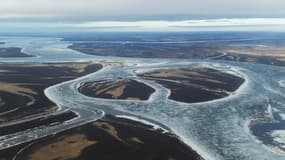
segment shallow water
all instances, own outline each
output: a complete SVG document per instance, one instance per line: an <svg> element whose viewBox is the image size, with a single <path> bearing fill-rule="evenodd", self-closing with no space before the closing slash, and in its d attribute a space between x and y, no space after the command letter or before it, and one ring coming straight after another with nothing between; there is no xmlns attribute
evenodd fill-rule
<svg viewBox="0 0 285 160"><path fill-rule="evenodd" d="M102 61L111 61L128 62L123 66L107 67L93 74L78 79L52 86L45 90L46 95L53 101L64 108L70 108L79 114L80 118L58 125L45 128L32 129L25 134L21 133L12 135L9 135L10 139L4 137L0 137L0 147L3 148L8 145L12 145L16 143L21 143L23 139L28 140L34 139L73 127L78 126L90 121L101 118L105 114L122 115L135 117L149 121L158 125L164 126L177 135L206 159L213 160L241 160L254 160L258 159L262 160L269 159L280 160L285 158L283 153L285 143L285 129L276 127L266 127L265 125L273 126L283 122L282 115L284 118L285 112L285 89L284 85L285 75L285 71L282 67L222 61L200 60L153 59L133 58L102 57L98 56L86 55L66 48L70 43L53 38L32 38L28 37L16 38L2 37L1 40L5 40L5 46L22 47L24 52L38 56L30 58L0 58L0 62L30 62L28 63L47 62ZM162 69L185 67L189 68L194 66L205 66L209 67L243 77L246 81L238 90L234 92L228 97L217 100L201 103L189 104L168 100L169 91L158 84L136 77L136 72L145 72ZM138 80L154 88L157 91L152 95L148 101L137 101L115 100L100 99L88 97L81 94L77 91L79 85L85 82L92 81L110 79L116 79L119 77L128 78ZM269 133L266 137L259 136L260 133ZM257 129L259 134L255 134Z"/></svg>

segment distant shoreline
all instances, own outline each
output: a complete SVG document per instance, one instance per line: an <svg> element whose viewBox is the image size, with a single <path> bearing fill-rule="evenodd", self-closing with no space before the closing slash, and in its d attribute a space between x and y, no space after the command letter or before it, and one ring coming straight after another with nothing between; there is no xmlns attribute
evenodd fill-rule
<svg viewBox="0 0 285 160"><path fill-rule="evenodd" d="M6 48L0 48L0 57L3 58L23 57L35 57L35 56L27 54L22 52L22 48L14 47L8 47Z"/></svg>

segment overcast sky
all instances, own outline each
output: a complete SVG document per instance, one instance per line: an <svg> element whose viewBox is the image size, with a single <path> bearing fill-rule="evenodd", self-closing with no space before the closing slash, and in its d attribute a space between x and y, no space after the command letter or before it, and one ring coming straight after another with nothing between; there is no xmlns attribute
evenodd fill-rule
<svg viewBox="0 0 285 160"><path fill-rule="evenodd" d="M11 32L18 31L22 32L29 31L95 31L169 31L222 30L252 30L285 31L285 0L0 0L0 32Z"/></svg>
<svg viewBox="0 0 285 160"><path fill-rule="evenodd" d="M10 19L17 18L29 19L38 18L45 19L49 18L54 19L82 19L86 18L91 19L106 17L106 19L115 17L123 19L127 17L147 17L168 15L172 16L179 15L216 15L228 17L229 16L248 16L253 17L276 16L280 16L285 15L285 0L1 0L0 9L0 19Z"/></svg>

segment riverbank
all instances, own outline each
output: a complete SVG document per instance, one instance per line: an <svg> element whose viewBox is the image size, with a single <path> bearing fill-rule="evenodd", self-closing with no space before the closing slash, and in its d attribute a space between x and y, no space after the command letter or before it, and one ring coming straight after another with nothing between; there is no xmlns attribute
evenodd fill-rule
<svg viewBox="0 0 285 160"><path fill-rule="evenodd" d="M158 160L162 159L169 160L175 159L180 160L191 160L202 159L198 154L185 144L178 139L175 135L168 133L164 133L159 130L155 130L150 126L137 122L126 119L114 117L115 116L105 116L104 118L98 121L60 133L54 136L50 136L34 143L21 152L17 158L17 160L25 160L23 159L35 160L46 156L46 160L53 160L51 159L64 160L68 159L71 160L90 160L95 158L102 160L120 159L131 160L135 159L140 160L147 160L149 159Z"/></svg>

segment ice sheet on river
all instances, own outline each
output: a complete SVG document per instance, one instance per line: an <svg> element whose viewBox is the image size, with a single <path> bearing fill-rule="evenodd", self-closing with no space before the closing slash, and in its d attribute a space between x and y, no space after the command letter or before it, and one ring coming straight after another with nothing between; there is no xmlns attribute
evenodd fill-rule
<svg viewBox="0 0 285 160"><path fill-rule="evenodd" d="M38 57L32 58L0 59L3 62L48 62L81 61L91 60L100 61L127 61L128 65L105 68L98 72L78 79L73 81L62 83L51 87L46 90L47 95L50 99L58 104L77 109L96 110L101 110L108 114L133 116L165 126L181 138L184 142L188 144L206 159L213 160L229 160L233 159L238 160L263 160L267 159L282 160L285 158L283 154L280 150L282 150L285 129L271 130L269 134L275 141L280 141L280 143L268 144L267 140L253 134L251 127L266 122L271 122L282 121L275 115L280 115L285 114L285 95L284 81L285 77L285 72L284 68L271 66L252 64L228 62L220 61L180 60L125 58L105 57L92 56L79 53L66 48L69 44L58 39L48 38L5 38L7 43L6 46L22 47L26 53L37 55ZM240 88L229 97L204 103L187 104L168 100L169 91L157 84L152 82L140 79L135 76L135 72L144 72L159 69L163 69L183 67L202 66L210 67L243 77L246 81ZM113 79L120 77L134 79L141 81L157 90L149 100L144 102L138 101L130 101L99 99L87 97L81 94L77 90L78 86L85 82L98 80Z"/></svg>

